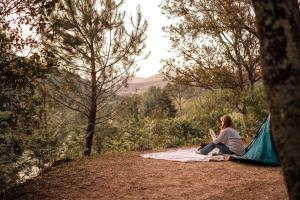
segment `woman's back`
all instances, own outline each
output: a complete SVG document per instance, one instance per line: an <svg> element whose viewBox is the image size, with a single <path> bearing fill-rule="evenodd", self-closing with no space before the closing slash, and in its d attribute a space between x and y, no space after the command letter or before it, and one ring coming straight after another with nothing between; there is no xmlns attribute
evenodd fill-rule
<svg viewBox="0 0 300 200"><path fill-rule="evenodd" d="M244 148L241 138L238 131L234 130L236 129L230 127L223 129L219 135L219 136L212 142L216 144L221 143L225 144L231 151L238 155L242 155Z"/></svg>

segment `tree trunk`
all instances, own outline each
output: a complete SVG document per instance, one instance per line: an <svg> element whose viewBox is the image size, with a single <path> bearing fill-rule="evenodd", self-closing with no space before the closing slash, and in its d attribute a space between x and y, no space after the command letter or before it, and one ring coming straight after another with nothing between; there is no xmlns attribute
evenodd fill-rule
<svg viewBox="0 0 300 200"><path fill-rule="evenodd" d="M90 156L89 155L91 154L93 139L94 134L95 130L96 117L97 107L97 89L95 63L95 55L94 50L92 45L91 50L91 100L88 118L88 123L86 131L86 142L84 151L84 155Z"/></svg>
<svg viewBox="0 0 300 200"><path fill-rule="evenodd" d="M300 108L300 19L299 8L297 0L252 0L255 10L260 39L261 47L262 66L264 82L269 103L272 121L272 126L274 137L282 164L282 167L290 199L300 199Z"/></svg>
<svg viewBox="0 0 300 200"><path fill-rule="evenodd" d="M43 81L42 96L43 100L43 104L44 120L44 127L47 127L47 94L46 87L45 78Z"/></svg>
<svg viewBox="0 0 300 200"><path fill-rule="evenodd" d="M243 126L244 130L248 130L248 117L247 108L245 104L243 103L242 109L241 114L242 112L243 122Z"/></svg>
<svg viewBox="0 0 300 200"><path fill-rule="evenodd" d="M88 121L88 125L86 131L86 142L85 146L84 155L90 156L89 155L91 154L93 139L95 128L96 114L96 110L97 106L92 103L90 110Z"/></svg>
<svg viewBox="0 0 300 200"><path fill-rule="evenodd" d="M175 102L177 103L179 110L179 112L178 116L182 116L183 115L182 106L183 102L182 104L183 99L182 101L183 98L180 96L175 98Z"/></svg>

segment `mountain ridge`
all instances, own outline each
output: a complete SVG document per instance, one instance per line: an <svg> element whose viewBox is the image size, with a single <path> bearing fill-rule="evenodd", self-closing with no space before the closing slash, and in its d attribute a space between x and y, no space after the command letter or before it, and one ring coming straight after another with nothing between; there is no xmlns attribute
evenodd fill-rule
<svg viewBox="0 0 300 200"><path fill-rule="evenodd" d="M129 80L126 87L121 88L119 92L117 94L120 96L125 96L133 94L140 94L146 92L150 87L154 86L158 87L163 88L167 85L168 81L166 80L165 79L163 74L156 74L147 78L136 76L134 76L131 78Z"/></svg>

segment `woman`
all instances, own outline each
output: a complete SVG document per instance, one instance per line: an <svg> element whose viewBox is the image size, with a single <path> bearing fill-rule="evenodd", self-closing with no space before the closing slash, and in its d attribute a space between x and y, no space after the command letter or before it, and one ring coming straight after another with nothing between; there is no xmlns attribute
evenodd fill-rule
<svg viewBox="0 0 300 200"><path fill-rule="evenodd" d="M240 136L238 131L235 130L234 127L231 117L227 115L225 115L221 117L221 130L219 135L215 138L213 138L213 142L207 145L203 148L202 149L198 148L197 153L204 155L206 155L210 152L215 148L219 149L221 154L231 154L242 155L244 150L244 147Z"/></svg>

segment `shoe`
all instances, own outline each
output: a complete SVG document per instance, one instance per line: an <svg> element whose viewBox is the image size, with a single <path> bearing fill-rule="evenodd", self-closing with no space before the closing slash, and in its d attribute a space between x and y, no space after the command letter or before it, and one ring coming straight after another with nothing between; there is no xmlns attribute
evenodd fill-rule
<svg viewBox="0 0 300 200"><path fill-rule="evenodd" d="M195 153L200 154L202 154L201 149L202 148L200 148L196 150Z"/></svg>

